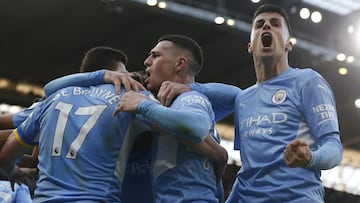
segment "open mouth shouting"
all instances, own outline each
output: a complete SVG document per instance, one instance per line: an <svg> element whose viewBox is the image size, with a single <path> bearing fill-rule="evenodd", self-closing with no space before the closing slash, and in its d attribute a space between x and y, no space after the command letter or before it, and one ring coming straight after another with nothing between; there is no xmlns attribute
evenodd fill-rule
<svg viewBox="0 0 360 203"><path fill-rule="evenodd" d="M272 42L272 34L269 32L264 32L263 34L262 32L261 38L263 46L264 47L266 48L271 46Z"/></svg>

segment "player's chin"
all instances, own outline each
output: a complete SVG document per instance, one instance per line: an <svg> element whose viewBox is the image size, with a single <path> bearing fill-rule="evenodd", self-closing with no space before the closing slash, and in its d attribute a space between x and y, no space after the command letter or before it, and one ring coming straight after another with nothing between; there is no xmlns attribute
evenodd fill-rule
<svg viewBox="0 0 360 203"><path fill-rule="evenodd" d="M160 85L156 85L151 83L147 83L146 86L146 87L149 91L154 92L158 91L158 90L160 87Z"/></svg>

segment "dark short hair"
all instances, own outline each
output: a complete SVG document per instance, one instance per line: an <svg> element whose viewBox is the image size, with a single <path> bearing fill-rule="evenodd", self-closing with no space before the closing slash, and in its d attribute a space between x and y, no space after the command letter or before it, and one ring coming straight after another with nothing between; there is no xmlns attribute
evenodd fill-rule
<svg viewBox="0 0 360 203"><path fill-rule="evenodd" d="M147 79L147 75L144 70L138 70L140 71L136 71L130 72L132 78L142 84L146 83L145 82L146 77Z"/></svg>
<svg viewBox="0 0 360 203"><path fill-rule="evenodd" d="M260 6L259 6L255 12L252 19L252 23L254 21L256 17L262 13L265 13L274 12L279 14L284 18L288 28L289 32L290 33L291 33L291 29L289 21L289 18L285 10L278 6L273 4L264 4Z"/></svg>
<svg viewBox="0 0 360 203"><path fill-rule="evenodd" d="M109 47L101 46L99 47L95 47L86 52L85 56L82 61L82 64L80 68L80 72L88 72L95 71L100 69L104 69L115 70L116 67L118 62L121 62L126 66L128 59L126 55L123 51Z"/></svg>
<svg viewBox="0 0 360 203"><path fill-rule="evenodd" d="M189 37L182 35L165 35L161 37L160 37L158 41L158 42L165 41L170 41L176 46L186 50L190 52L192 56L193 59L190 59L189 65L191 73L191 74L196 75L201 71L203 64L203 53L202 49L198 43L196 41Z"/></svg>

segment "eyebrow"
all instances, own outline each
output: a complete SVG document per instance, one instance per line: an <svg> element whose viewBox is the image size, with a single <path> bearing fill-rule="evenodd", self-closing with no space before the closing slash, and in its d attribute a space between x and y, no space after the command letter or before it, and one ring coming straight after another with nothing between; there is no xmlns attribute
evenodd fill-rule
<svg viewBox="0 0 360 203"><path fill-rule="evenodd" d="M158 51L153 51L153 50L149 52L148 55L159 54L161 53Z"/></svg>
<svg viewBox="0 0 360 203"><path fill-rule="evenodd" d="M270 21L271 22L280 22L281 23L282 22L280 18L273 17L275 18L271 18Z"/></svg>
<svg viewBox="0 0 360 203"><path fill-rule="evenodd" d="M280 18L274 17L270 19L270 22L280 22L281 23L282 22ZM260 19L256 21L255 21L254 25L257 24L266 22L265 21L265 19Z"/></svg>

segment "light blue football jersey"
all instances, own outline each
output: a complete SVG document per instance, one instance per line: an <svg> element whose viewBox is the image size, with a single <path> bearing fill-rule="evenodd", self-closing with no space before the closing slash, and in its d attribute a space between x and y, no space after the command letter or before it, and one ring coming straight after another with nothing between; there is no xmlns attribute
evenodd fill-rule
<svg viewBox="0 0 360 203"><path fill-rule="evenodd" d="M20 142L26 145L34 145L39 144L39 177L35 194L34 202L44 202L48 201L67 202L81 201L86 202L120 202L121 180L115 170L118 158L124 153L128 154L126 150L121 150L124 141L132 119L130 114L121 112L115 118L112 114L121 97L116 92L114 86L109 84L87 87L70 87L62 89L53 94L36 107L26 120L17 129L17 137ZM40 135L36 134L40 130Z"/></svg>
<svg viewBox="0 0 360 203"><path fill-rule="evenodd" d="M15 184L14 187L14 191L12 191L10 182L8 181L0 181L0 203L31 203L32 201L29 189L26 185L22 184L22 185Z"/></svg>
<svg viewBox="0 0 360 203"><path fill-rule="evenodd" d="M37 101L39 102L35 102L29 107L24 109L19 112L13 114L12 116L13 122L13 126L17 127L19 125L24 121L33 110L41 101Z"/></svg>
<svg viewBox="0 0 360 203"><path fill-rule="evenodd" d="M126 139L127 150L122 149L123 153L119 158L116 170L117 171L117 175L123 182L122 184L121 201L125 203L144 202L151 203L153 198L151 177L152 171L151 167L152 161L152 146L151 142L152 136L148 135L149 131L144 131L147 129L135 121L128 130L128 134L132 134L130 137L135 139ZM105 71L103 70L87 73L79 73L65 76L49 82L44 88L46 95L48 95L60 89L71 85L80 86L90 86L104 83L104 77ZM124 157L128 159L125 165ZM142 191L140 196L136 191Z"/></svg>
<svg viewBox="0 0 360 203"><path fill-rule="evenodd" d="M255 84L237 95L235 102L235 149L240 149L242 165L228 200L229 203L236 202L255 202L259 203L266 202L323 202L324 192L320 178L320 170L313 170L301 167L293 168L286 167L283 157L283 151L288 143L296 139L306 140L312 151L316 150L319 146L318 140L324 135L339 132L334 96L327 82L317 73L310 69L297 69L289 68L278 76L267 81Z"/></svg>
<svg viewBox="0 0 360 203"><path fill-rule="evenodd" d="M183 144L177 141L173 135L162 134L155 137L154 144L153 173L153 180L154 202L170 202L174 203L181 202L217 202L216 193L216 180L214 172L214 163L202 156L193 152ZM183 93L175 99L170 108L185 111L192 111L208 117L211 122L208 124L210 128L210 132L214 137L214 125L215 127L214 114L211 105L207 98L198 92L192 91L191 92ZM215 139L219 141L219 137Z"/></svg>
<svg viewBox="0 0 360 203"><path fill-rule="evenodd" d="M122 203L133 203L137 202L142 203L142 202L151 203L153 202L152 179L152 143L153 136L154 132L149 131L145 131L138 135L132 146L132 148L129 154L123 181L121 196ZM141 192L141 194L138 193Z"/></svg>

